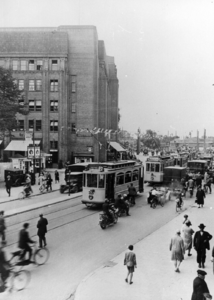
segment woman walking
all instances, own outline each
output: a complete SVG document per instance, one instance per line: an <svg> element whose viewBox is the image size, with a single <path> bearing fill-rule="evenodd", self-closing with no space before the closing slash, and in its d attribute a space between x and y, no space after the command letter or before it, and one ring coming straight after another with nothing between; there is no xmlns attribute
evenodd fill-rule
<svg viewBox="0 0 214 300"><path fill-rule="evenodd" d="M59 183L59 173L56 169L54 174L55 176L55 183Z"/></svg>
<svg viewBox="0 0 214 300"><path fill-rule="evenodd" d="M204 203L204 199L206 196L204 190L201 189L201 186L199 186L196 195L197 201L196 199L198 206L199 204L198 208L203 207Z"/></svg>
<svg viewBox="0 0 214 300"><path fill-rule="evenodd" d="M170 251L172 251L171 256L171 260L175 261L174 262L175 268L175 272L180 272L179 267L181 263L184 258L185 248L184 249L184 244L183 240L180 235L181 233L179 229L176 233L175 237L171 239L170 246Z"/></svg>
<svg viewBox="0 0 214 300"><path fill-rule="evenodd" d="M193 255L190 253L192 248L192 236L194 232L194 231L190 226L192 225L190 221L187 221L182 227L182 239L183 237L185 251L188 251L188 256L189 256Z"/></svg>

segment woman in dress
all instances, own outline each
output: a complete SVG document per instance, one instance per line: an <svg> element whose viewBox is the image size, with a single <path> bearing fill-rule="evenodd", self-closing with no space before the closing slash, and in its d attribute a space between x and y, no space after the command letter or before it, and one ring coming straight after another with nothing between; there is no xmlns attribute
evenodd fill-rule
<svg viewBox="0 0 214 300"><path fill-rule="evenodd" d="M194 232L194 231L190 226L192 225L190 221L187 221L182 227L182 233L181 233L184 243L185 252L186 251L188 251L188 256L189 256L193 255L190 253L192 248L192 236Z"/></svg>
<svg viewBox="0 0 214 300"><path fill-rule="evenodd" d="M176 233L175 237L171 239L170 246L170 251L172 251L171 256L171 260L175 261L174 262L175 268L175 272L180 272L179 267L181 263L184 258L184 254L185 252L184 244L183 240L180 235L181 233L179 229Z"/></svg>
<svg viewBox="0 0 214 300"><path fill-rule="evenodd" d="M199 204L198 208L203 207L204 203L204 198L206 197L205 194L204 190L201 189L201 185L200 187L199 185L198 190L196 194L197 202L198 206Z"/></svg>

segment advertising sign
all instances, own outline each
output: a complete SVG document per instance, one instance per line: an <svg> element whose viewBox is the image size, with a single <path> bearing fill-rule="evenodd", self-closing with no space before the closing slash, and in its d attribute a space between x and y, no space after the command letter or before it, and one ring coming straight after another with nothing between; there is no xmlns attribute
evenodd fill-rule
<svg viewBox="0 0 214 300"><path fill-rule="evenodd" d="M38 146L33 147L35 146L28 146L27 152L28 154L28 158L39 158L40 156L40 147ZM35 149L35 153L34 151Z"/></svg>

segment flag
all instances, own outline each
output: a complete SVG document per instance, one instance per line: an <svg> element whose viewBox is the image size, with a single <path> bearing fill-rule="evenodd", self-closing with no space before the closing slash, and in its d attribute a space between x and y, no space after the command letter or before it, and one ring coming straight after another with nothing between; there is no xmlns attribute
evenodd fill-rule
<svg viewBox="0 0 214 300"><path fill-rule="evenodd" d="M93 133L95 134L99 133L101 129L99 128Z"/></svg>

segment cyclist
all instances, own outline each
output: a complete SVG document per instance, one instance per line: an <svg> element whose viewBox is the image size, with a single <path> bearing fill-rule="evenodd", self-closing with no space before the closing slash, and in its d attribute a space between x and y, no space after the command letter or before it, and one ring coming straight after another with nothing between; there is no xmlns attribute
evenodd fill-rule
<svg viewBox="0 0 214 300"><path fill-rule="evenodd" d="M18 247L24 250L20 257L21 260L24 259L26 252L29 252L29 261L31 261L32 251L31 246L30 248L29 243L35 243L35 241L31 240L29 236L29 234L27 230L29 226L29 223L24 223L23 227L24 228L20 230L19 235Z"/></svg>
<svg viewBox="0 0 214 300"><path fill-rule="evenodd" d="M129 205L127 204L126 203L124 199L125 198L121 198L123 197L119 194L117 199L115 201L115 207L119 209L119 210L124 209L126 211L126 215L129 216L130 216L129 211Z"/></svg>
<svg viewBox="0 0 214 300"><path fill-rule="evenodd" d="M5 284L6 281L9 276L10 272L10 265L8 261L6 259L5 252L3 250L3 245L0 244L0 276L3 283L3 289L4 291L6 287Z"/></svg>
<svg viewBox="0 0 214 300"><path fill-rule="evenodd" d="M110 201L107 199L106 199L102 207L103 211L108 217L111 222L114 222L114 218L113 216L114 214L112 210L111 211Z"/></svg>
<svg viewBox="0 0 214 300"><path fill-rule="evenodd" d="M177 204L178 207L181 207L183 202L182 196L183 196L182 192L181 192L178 194L176 199L178 199Z"/></svg>

